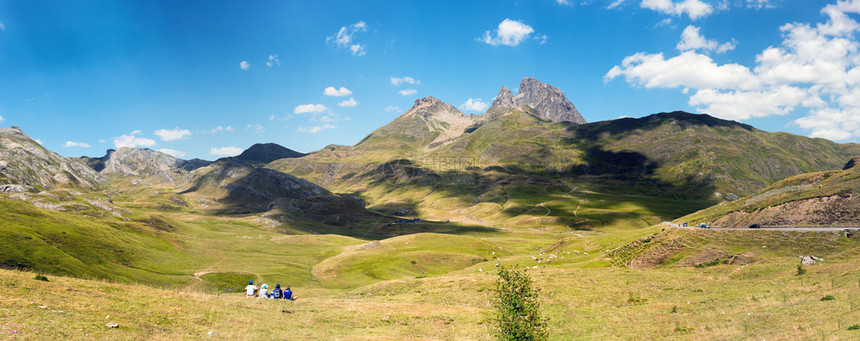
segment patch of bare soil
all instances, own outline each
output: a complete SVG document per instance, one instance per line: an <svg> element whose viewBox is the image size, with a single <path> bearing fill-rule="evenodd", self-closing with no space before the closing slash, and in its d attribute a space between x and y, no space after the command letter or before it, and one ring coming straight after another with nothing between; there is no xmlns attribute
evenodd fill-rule
<svg viewBox="0 0 860 341"><path fill-rule="evenodd" d="M694 254L682 260L676 265L686 267L693 266L710 263L717 261L729 255L729 251L718 249L705 249Z"/></svg>
<svg viewBox="0 0 860 341"><path fill-rule="evenodd" d="M645 253L630 262L630 268L637 269L644 269L651 268L663 264L674 255L688 246L684 243L673 239L664 242L658 246L652 248Z"/></svg>
<svg viewBox="0 0 860 341"><path fill-rule="evenodd" d="M860 208L855 201L860 199L851 194L836 195L799 200L765 208L752 213L738 212L733 212L716 221L715 226L738 227L743 227L749 224L756 223L764 225L812 226L827 225L843 225L854 224L860 220Z"/></svg>

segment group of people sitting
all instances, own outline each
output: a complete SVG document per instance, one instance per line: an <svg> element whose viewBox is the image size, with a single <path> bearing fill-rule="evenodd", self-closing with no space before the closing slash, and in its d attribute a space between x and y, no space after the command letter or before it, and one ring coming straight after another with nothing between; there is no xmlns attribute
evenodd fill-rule
<svg viewBox="0 0 860 341"><path fill-rule="evenodd" d="M275 299L279 299L296 300L297 296L293 295L289 285L286 286L285 289L281 289L280 284L276 284L276 288L271 291L268 290L268 285L264 284L259 288L253 284L253 280L251 280L245 289L247 297L253 297Z"/></svg>

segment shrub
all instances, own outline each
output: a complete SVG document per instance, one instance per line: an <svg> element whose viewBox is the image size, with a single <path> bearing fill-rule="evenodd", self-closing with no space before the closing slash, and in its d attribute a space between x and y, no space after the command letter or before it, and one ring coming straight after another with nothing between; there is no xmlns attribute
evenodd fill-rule
<svg viewBox="0 0 860 341"><path fill-rule="evenodd" d="M835 297L831 295L826 295L819 300L824 301L828 301L835 300Z"/></svg>
<svg viewBox="0 0 860 341"><path fill-rule="evenodd" d="M797 275L802 275L806 273L806 270L804 269L802 264L798 264L797 267Z"/></svg>
<svg viewBox="0 0 860 341"><path fill-rule="evenodd" d="M497 310L497 321L498 325L497 340L548 340L548 322L541 317L538 296L538 290L534 288L531 277L523 271L510 270L501 265L498 275L495 306Z"/></svg>
<svg viewBox="0 0 860 341"><path fill-rule="evenodd" d="M852 330L860 330L860 324L855 324L853 325L848 327L847 330L851 331Z"/></svg>
<svg viewBox="0 0 860 341"><path fill-rule="evenodd" d="M47 282L49 281L47 277L43 275L37 275L33 278L36 280L44 281Z"/></svg>

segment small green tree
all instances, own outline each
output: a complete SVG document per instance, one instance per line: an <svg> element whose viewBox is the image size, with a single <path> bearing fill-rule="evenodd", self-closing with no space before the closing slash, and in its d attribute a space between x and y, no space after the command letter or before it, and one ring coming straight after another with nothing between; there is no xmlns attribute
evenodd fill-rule
<svg viewBox="0 0 860 341"><path fill-rule="evenodd" d="M497 340L544 340L548 339L547 321L541 317L538 296L538 290L534 288L531 277L523 271L510 270L501 265L499 269L499 276L497 282L495 306L497 310L497 319L498 327Z"/></svg>

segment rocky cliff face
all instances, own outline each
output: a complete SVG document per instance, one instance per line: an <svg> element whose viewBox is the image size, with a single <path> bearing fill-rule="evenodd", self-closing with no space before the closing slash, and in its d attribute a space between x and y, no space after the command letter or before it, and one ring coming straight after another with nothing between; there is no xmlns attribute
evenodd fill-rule
<svg viewBox="0 0 860 341"><path fill-rule="evenodd" d="M561 91L554 86L540 82L531 77L527 77L521 81L518 94L511 98L511 92L507 88L503 86L490 109L499 108L513 108L525 105L529 106L539 112L543 118L553 122L570 122L580 124L587 123L583 117Z"/></svg>
<svg viewBox="0 0 860 341"><path fill-rule="evenodd" d="M0 129L0 184L14 184L25 186L29 188L39 188L47 190L62 188L96 189L103 180L102 176L78 160L74 159L68 159L46 149L28 136L18 127ZM19 185L14 187L20 189Z"/></svg>
<svg viewBox="0 0 860 341"><path fill-rule="evenodd" d="M492 104L491 108L515 108L516 105L514 101L514 96L510 90L506 86L502 86L497 96L494 100Z"/></svg>
<svg viewBox="0 0 860 341"><path fill-rule="evenodd" d="M179 185L189 180L188 169L184 168L189 161L178 159L170 155L148 149L143 149L124 147L115 151L109 150L106 156L100 159L104 161L104 167L100 173L108 174L113 173L139 177L146 183L158 183L162 184ZM198 165L203 163L194 162Z"/></svg>

